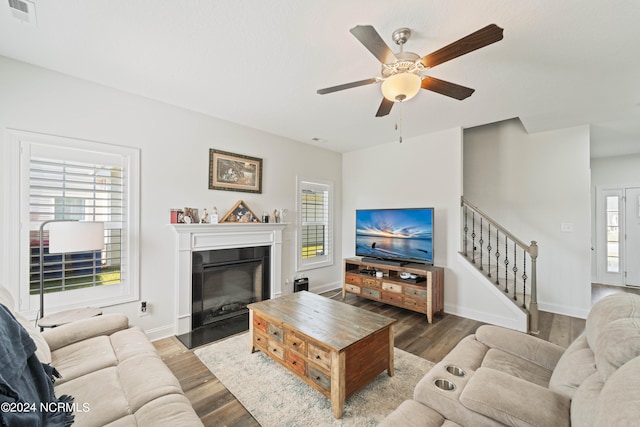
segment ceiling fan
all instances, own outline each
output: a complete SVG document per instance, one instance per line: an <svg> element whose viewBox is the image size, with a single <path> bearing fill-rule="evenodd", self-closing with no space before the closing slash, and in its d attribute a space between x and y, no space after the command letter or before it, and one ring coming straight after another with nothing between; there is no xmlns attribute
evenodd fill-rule
<svg viewBox="0 0 640 427"><path fill-rule="evenodd" d="M432 77L427 74L428 69L503 39L503 29L494 24L489 25L421 58L417 53L403 51L403 47L412 34L409 28L400 28L392 33L393 41L401 47L399 53L393 53L372 25L357 25L349 31L382 63L382 76L317 90L321 95L361 86L382 82L381 89L384 97L375 117L381 117L389 114L394 103L408 100L415 96L421 88L460 100L468 97L476 90Z"/></svg>

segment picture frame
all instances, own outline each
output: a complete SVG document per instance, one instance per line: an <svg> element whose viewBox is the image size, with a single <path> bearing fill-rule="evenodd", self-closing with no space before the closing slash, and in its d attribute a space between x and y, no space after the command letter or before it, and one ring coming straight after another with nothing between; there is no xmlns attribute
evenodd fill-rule
<svg viewBox="0 0 640 427"><path fill-rule="evenodd" d="M183 212L183 221L181 222L188 224L196 224L200 222L199 213L197 208L184 207Z"/></svg>
<svg viewBox="0 0 640 427"><path fill-rule="evenodd" d="M262 221L260 219L243 200L239 200L219 221L221 223L259 223Z"/></svg>
<svg viewBox="0 0 640 427"><path fill-rule="evenodd" d="M212 149L210 149L209 162L209 189L215 190L232 191L255 193L262 193L262 177L263 161L259 158Z"/></svg>

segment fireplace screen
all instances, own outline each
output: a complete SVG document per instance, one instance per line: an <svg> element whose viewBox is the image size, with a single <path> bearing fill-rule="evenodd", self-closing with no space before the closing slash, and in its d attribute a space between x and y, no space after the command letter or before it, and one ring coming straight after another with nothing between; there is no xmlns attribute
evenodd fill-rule
<svg viewBox="0 0 640 427"><path fill-rule="evenodd" d="M194 253L193 278L193 300L192 323L193 329L238 316L245 316L248 312L246 305L269 298L269 247L255 247L253 248L238 248Z"/></svg>

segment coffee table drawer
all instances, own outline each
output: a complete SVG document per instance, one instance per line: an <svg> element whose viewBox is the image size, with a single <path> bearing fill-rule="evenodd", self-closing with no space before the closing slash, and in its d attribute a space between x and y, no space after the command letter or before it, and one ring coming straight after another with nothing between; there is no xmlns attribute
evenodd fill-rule
<svg viewBox="0 0 640 427"><path fill-rule="evenodd" d="M361 290L362 289L358 286L353 285L349 284L345 284L345 289L349 292L353 293L360 294Z"/></svg>
<svg viewBox="0 0 640 427"><path fill-rule="evenodd" d="M267 352L273 357L283 360L285 355L284 346L279 343L276 341L269 339L268 341L268 345Z"/></svg>
<svg viewBox="0 0 640 427"><path fill-rule="evenodd" d="M307 370L308 372L308 378L318 385L323 389L327 391L331 391L331 381L330 376L326 374L317 368L309 365Z"/></svg>
<svg viewBox="0 0 640 427"><path fill-rule="evenodd" d="M263 319L263 318L259 316L254 314L253 319L253 325L254 329L260 330L264 332L265 334L267 331L267 321Z"/></svg>
<svg viewBox="0 0 640 427"><path fill-rule="evenodd" d="M331 353L327 350L323 348L310 343L308 345L308 360L328 370L332 369L331 368Z"/></svg>
<svg viewBox="0 0 640 427"><path fill-rule="evenodd" d="M268 340L266 335L262 333L258 330L254 330L254 334L253 338L254 346L260 348L265 353L268 346Z"/></svg>
<svg viewBox="0 0 640 427"><path fill-rule="evenodd" d="M270 339L278 341L279 343L283 343L284 341L284 333L283 328L268 322L267 327L267 333Z"/></svg>
<svg viewBox="0 0 640 427"><path fill-rule="evenodd" d="M301 337L293 332L286 330L285 333L285 344L288 349L293 350L305 356L306 356L307 352L307 344L305 340Z"/></svg>
<svg viewBox="0 0 640 427"><path fill-rule="evenodd" d="M288 368L296 373L301 376L306 376L306 364L305 360L301 356L294 352L286 350L285 359L286 364Z"/></svg>

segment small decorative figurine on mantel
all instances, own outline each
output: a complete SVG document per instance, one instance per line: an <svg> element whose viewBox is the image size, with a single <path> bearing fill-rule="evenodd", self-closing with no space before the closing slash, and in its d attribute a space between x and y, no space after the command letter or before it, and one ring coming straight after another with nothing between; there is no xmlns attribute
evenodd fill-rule
<svg viewBox="0 0 640 427"><path fill-rule="evenodd" d="M207 212L207 208L204 208L203 210L203 214L201 219L201 223L204 224L208 224L210 220L209 219L209 213Z"/></svg>
<svg viewBox="0 0 640 427"><path fill-rule="evenodd" d="M274 209L273 214L274 221L275 223L279 223L280 222L279 213L277 209Z"/></svg>

